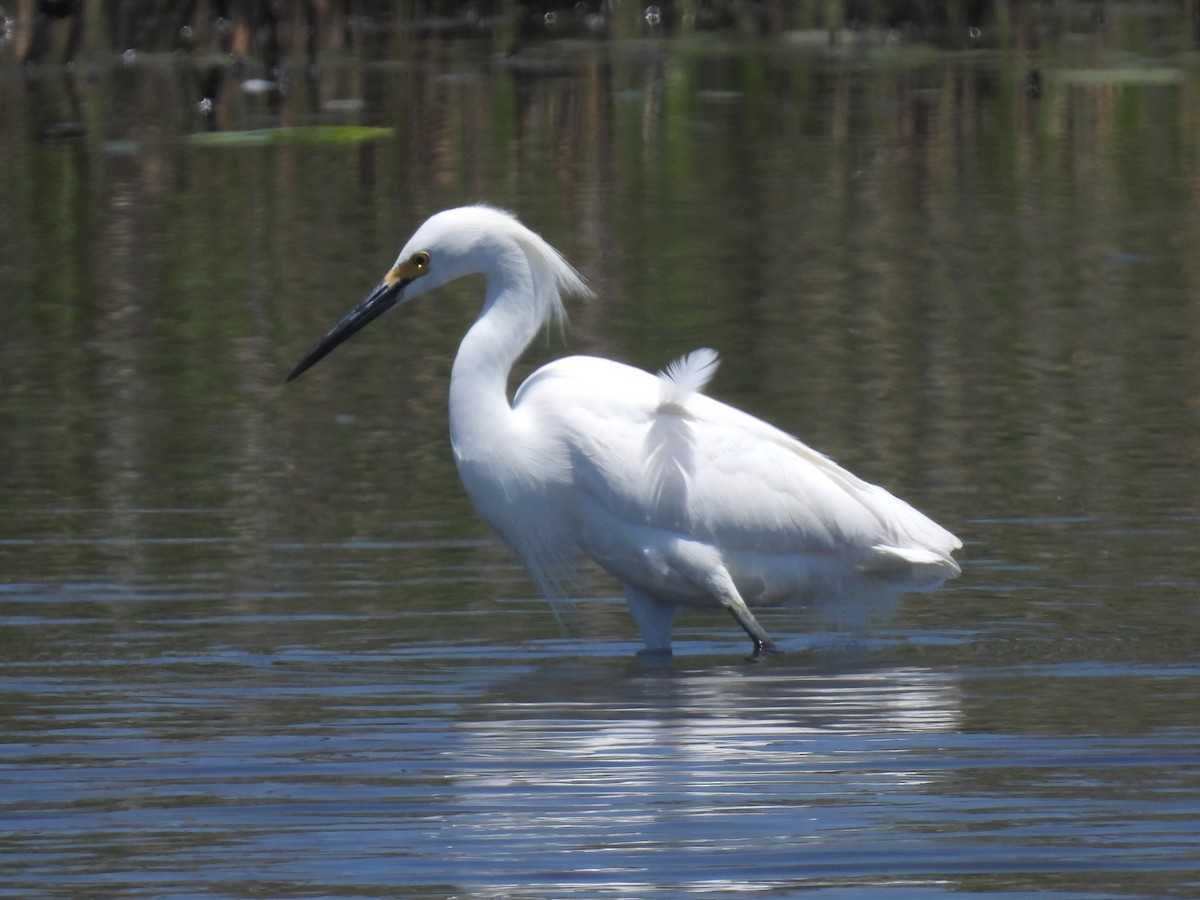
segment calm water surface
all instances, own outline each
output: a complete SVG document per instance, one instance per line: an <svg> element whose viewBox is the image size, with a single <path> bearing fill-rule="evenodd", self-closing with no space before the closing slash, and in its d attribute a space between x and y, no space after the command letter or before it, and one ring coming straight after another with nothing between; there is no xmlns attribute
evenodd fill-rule
<svg viewBox="0 0 1200 900"><path fill-rule="evenodd" d="M50 65L22 74L13 44L0 44L0 501L0 897L640 896L755 892L773 896L1200 897L1200 341L1200 77L1184 11L1088 7L1004 13L964 40L880 30L830 36L806 21L771 34L625 31L602 43L383 31L363 48L324 45L318 74L289 56L287 93L272 93L217 55L87 53L72 72ZM448 362L478 303L478 284L455 286L363 334L299 383L281 384L299 354L379 279L405 235L431 211L478 199L513 208L563 250L596 286L598 300L573 306L567 346L656 368L697 345L717 346L725 359L711 392L771 419L932 514L965 538L963 577L938 594L909 598L892 619L853 631L778 612L764 621L788 653L750 666L742 633L722 617L684 617L673 663L638 660L636 633L609 580L587 574L564 631L462 497L444 436ZM528 366L563 351L554 336L533 348Z"/></svg>

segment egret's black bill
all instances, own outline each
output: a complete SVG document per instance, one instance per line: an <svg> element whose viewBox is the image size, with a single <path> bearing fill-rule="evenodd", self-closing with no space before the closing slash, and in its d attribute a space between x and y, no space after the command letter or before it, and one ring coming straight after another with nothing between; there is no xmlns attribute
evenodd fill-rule
<svg viewBox="0 0 1200 900"><path fill-rule="evenodd" d="M402 299L402 292L407 280L382 282L319 340L314 345L289 374L286 381L291 382L368 324L393 307Z"/></svg>

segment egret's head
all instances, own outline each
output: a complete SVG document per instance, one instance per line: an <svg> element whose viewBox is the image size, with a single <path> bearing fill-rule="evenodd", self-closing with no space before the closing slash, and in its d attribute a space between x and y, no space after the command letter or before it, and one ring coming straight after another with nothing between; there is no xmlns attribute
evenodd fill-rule
<svg viewBox="0 0 1200 900"><path fill-rule="evenodd" d="M528 273L526 288L532 300L544 309L539 314L546 319L562 315L560 292L587 294L588 288L571 266L544 240L524 226L513 215L484 205L446 210L431 217L413 234L381 282L310 349L287 377L291 381L329 354L332 350L382 314L448 282L466 275L481 273L490 276L515 269Z"/></svg>

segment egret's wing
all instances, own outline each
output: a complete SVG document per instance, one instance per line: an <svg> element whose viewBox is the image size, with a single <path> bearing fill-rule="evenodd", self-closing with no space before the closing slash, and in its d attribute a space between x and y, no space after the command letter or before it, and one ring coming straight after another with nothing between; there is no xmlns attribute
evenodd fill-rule
<svg viewBox="0 0 1200 900"><path fill-rule="evenodd" d="M527 402L571 445L571 470L577 486L623 521L680 531L727 548L774 554L859 552L868 566L874 553L881 568L893 562L942 566L944 578L958 573L949 553L961 545L952 534L885 490L860 479L821 454L769 424L696 392L682 397L664 387L664 380L702 385L715 363L715 355L659 377L607 360L573 356L544 367L523 386L514 406Z"/></svg>
<svg viewBox="0 0 1200 900"><path fill-rule="evenodd" d="M823 455L776 428L701 395L687 404L692 417L687 427L696 448L695 476L688 484L691 525L743 549L777 553L870 551L858 562L862 567L885 569L893 566L930 565L942 569L941 578L959 574L950 553L962 545L954 535L881 487L862 480Z"/></svg>

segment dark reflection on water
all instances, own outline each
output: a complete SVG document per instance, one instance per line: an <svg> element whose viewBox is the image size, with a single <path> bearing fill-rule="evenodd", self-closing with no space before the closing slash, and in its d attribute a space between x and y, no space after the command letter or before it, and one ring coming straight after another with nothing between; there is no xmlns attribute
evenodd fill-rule
<svg viewBox="0 0 1200 900"><path fill-rule="evenodd" d="M485 31L381 29L322 45L319 71L295 48L285 92L219 57L83 54L74 68L17 69L15 45L0 43L0 498L0 894L7 896L633 896L749 890L849 898L883 885L907 895L1196 896L1200 891L1200 570L1198 543L1197 79L1187 52L1195 39L1184 11L1023 5L990 13L979 35L951 20L933 45L907 30L835 32L798 12L765 38L667 25L654 41L628 21L605 42L535 42L492 22ZM600 296L573 309L569 346L655 367L698 345L717 346L724 360L712 392L770 418L932 513L967 539L964 578L862 634L826 634L799 615L769 619L788 654L748 667L738 631L722 618L686 617L673 664L638 663L633 627L605 578L588 576L565 636L509 556L492 542L466 505L445 442L449 358L478 301L476 284L454 288L362 336L296 386L281 381L301 352L379 278L403 238L429 211L480 198L514 208L580 265ZM561 352L551 339L525 364Z"/></svg>

